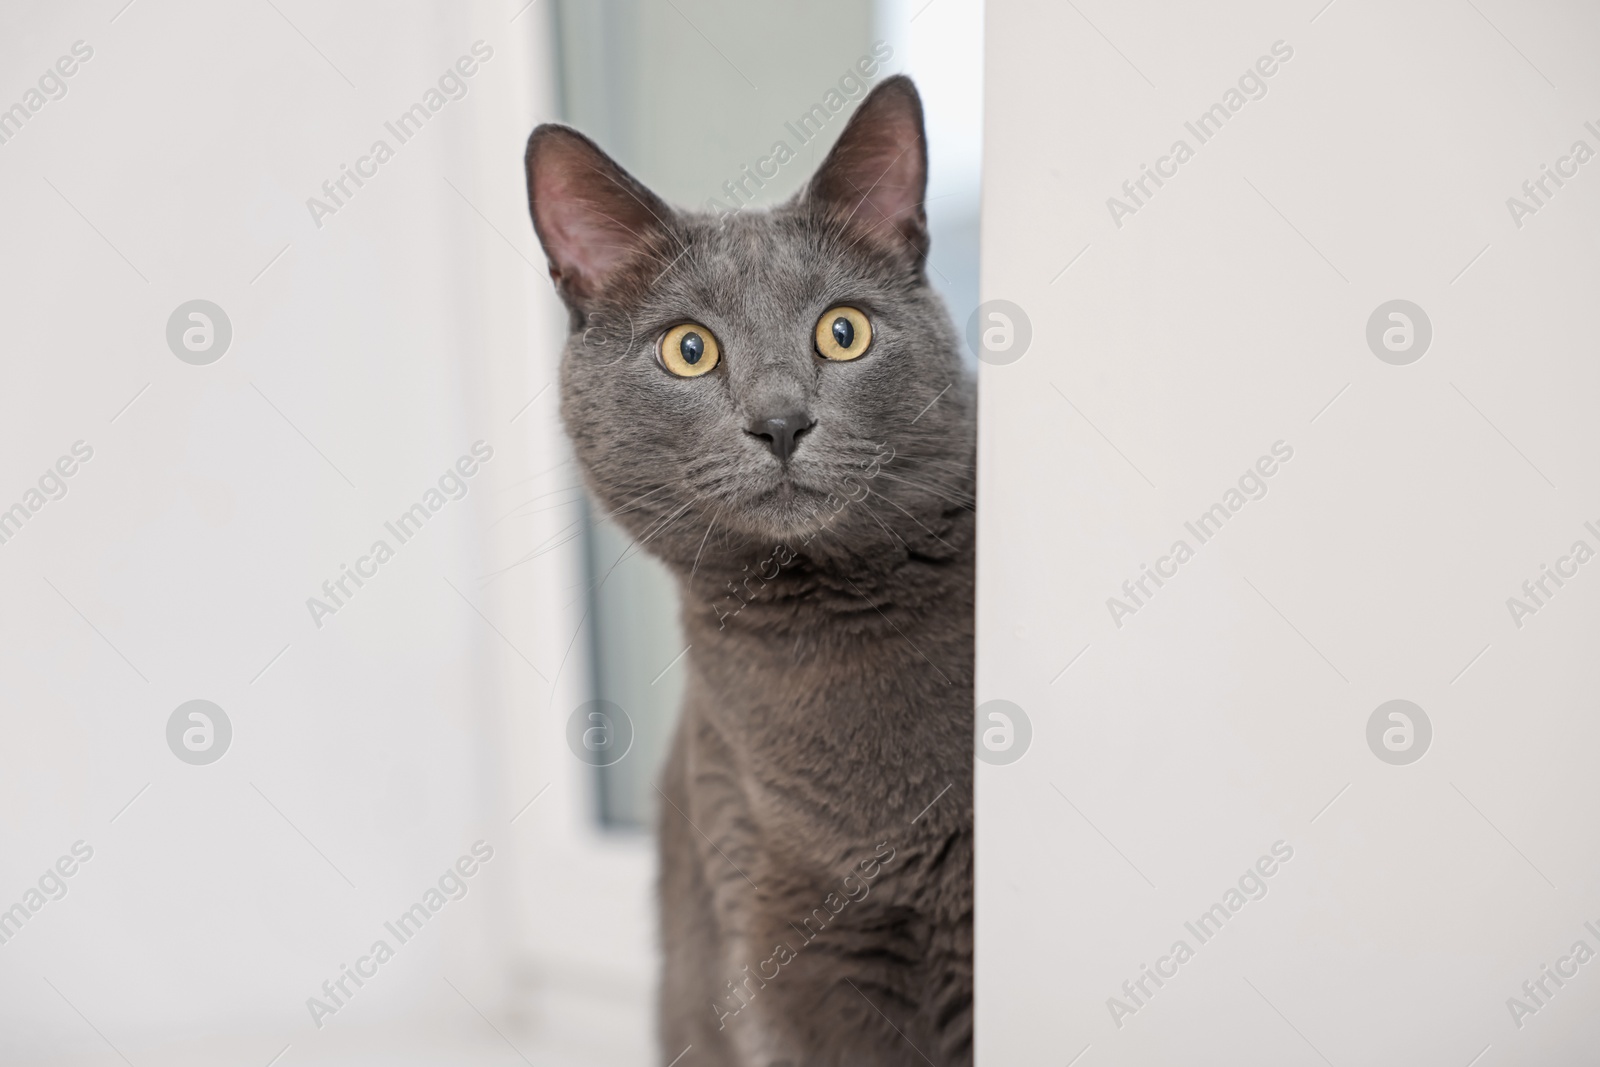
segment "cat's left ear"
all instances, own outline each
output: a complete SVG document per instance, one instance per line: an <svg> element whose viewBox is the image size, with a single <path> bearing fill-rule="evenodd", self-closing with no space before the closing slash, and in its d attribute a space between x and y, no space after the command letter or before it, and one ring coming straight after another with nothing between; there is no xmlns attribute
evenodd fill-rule
<svg viewBox="0 0 1600 1067"><path fill-rule="evenodd" d="M556 124L543 124L533 131L525 155L529 201L534 227L548 258L550 275L564 301L572 308L586 310L601 296L636 273L640 264L656 259L669 260L671 209L586 137L571 128Z"/></svg>
<svg viewBox="0 0 1600 1067"><path fill-rule="evenodd" d="M881 83L860 105L802 195L805 201L843 229L851 240L901 258L920 269L929 245L924 199L927 179L927 152L920 98L912 80L897 74Z"/></svg>

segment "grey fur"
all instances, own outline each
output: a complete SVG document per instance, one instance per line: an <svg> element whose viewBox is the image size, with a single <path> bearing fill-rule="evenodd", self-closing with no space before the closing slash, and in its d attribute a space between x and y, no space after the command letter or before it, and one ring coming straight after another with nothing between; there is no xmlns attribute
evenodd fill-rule
<svg viewBox="0 0 1600 1067"><path fill-rule="evenodd" d="M608 512L677 574L690 650L685 707L660 787L661 930L666 958L660 1002L661 1063L694 1046L684 1065L971 1064L974 385L944 307L925 279L924 152L920 103L909 79L890 78L864 101L808 188L779 208L718 217L670 210L577 132L541 125L528 144L530 207L572 322L561 375L562 414L590 488ZM674 378L657 361L661 332L686 319L708 326L721 344L721 365L699 378ZM816 354L812 329L823 311L845 302L872 319L873 346L856 362L830 363ZM786 464L745 429L751 421L803 408L816 420Z"/></svg>

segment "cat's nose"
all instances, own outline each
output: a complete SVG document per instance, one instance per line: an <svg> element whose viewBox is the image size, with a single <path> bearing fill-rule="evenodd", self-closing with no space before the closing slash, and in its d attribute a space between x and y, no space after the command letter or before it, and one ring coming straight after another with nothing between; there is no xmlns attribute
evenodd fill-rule
<svg viewBox="0 0 1600 1067"><path fill-rule="evenodd" d="M782 462L786 462L794 452L800 439L814 424L814 420L805 411L795 411L778 416L753 418L746 427L746 432L763 440L775 456Z"/></svg>

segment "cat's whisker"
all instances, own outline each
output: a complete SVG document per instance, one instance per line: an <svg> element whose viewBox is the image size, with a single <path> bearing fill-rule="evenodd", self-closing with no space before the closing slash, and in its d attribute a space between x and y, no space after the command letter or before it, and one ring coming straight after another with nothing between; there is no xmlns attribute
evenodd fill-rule
<svg viewBox="0 0 1600 1067"><path fill-rule="evenodd" d="M694 504L694 499L684 503L684 504L664 519L658 521L638 542L641 547L667 528L674 522Z"/></svg>
<svg viewBox="0 0 1600 1067"><path fill-rule="evenodd" d="M933 461L908 460L908 462L896 464L891 472L905 475L928 474L950 478L954 480L970 479L970 468ZM878 474L890 469L888 465L881 465Z"/></svg>
<svg viewBox="0 0 1600 1067"><path fill-rule="evenodd" d="M967 466L961 459L952 459L948 452L943 451L930 453L911 451L903 448L893 456L893 462L942 462L968 470Z"/></svg>
<svg viewBox="0 0 1600 1067"><path fill-rule="evenodd" d="M496 493L506 493L517 486L536 480L563 468L576 463L576 457L571 456L556 465L545 470L499 487L492 491Z"/></svg>
<svg viewBox="0 0 1600 1067"><path fill-rule="evenodd" d="M865 502L864 498L857 502L873 519L882 529L902 545L902 547L907 547L905 541L897 533L884 523L880 516Z"/></svg>
<svg viewBox="0 0 1600 1067"><path fill-rule="evenodd" d="M712 517L696 553L690 576L691 581L697 572L700 559L713 528L721 512L720 506Z"/></svg>
<svg viewBox="0 0 1600 1067"><path fill-rule="evenodd" d="M602 524L615 521L618 516L643 506L641 501L667 487L664 483L629 502L631 506L618 509L597 519L590 515L568 524L536 548L504 567L484 575L480 580L489 581L568 544ZM574 526L582 526L580 530L566 537L561 537Z"/></svg>
<svg viewBox="0 0 1600 1067"><path fill-rule="evenodd" d="M872 494L900 511L941 544L954 550L954 546L952 546L937 534L926 526L911 513L890 498L873 490Z"/></svg>
<svg viewBox="0 0 1600 1067"><path fill-rule="evenodd" d="M536 508L531 512L523 512L525 508L546 497L562 493L583 490L582 484L534 496L518 504L501 516L488 524L487 529L491 529L500 523L512 517L519 517L526 514L534 514L555 508L570 506L580 500L581 496L554 504L547 507Z"/></svg>
<svg viewBox="0 0 1600 1067"><path fill-rule="evenodd" d="M878 476L921 490L945 502L970 510L974 509L974 502L966 495L953 495L950 490L884 471L880 471Z"/></svg>
<svg viewBox="0 0 1600 1067"><path fill-rule="evenodd" d="M628 545L602 576L594 582L591 588L596 589L603 585L621 564L642 550L644 545L653 537L663 531L694 504L692 500L684 504L658 525L642 539Z"/></svg>
<svg viewBox="0 0 1600 1067"><path fill-rule="evenodd" d="M648 491L637 496L610 510L608 517L630 513L642 506L642 501L668 487L667 483L661 483Z"/></svg>
<svg viewBox="0 0 1600 1067"><path fill-rule="evenodd" d="M589 593L598 590L608 580L612 573L639 548L638 543L630 543L623 550L605 573L591 583L589 587Z"/></svg>
<svg viewBox="0 0 1600 1067"><path fill-rule="evenodd" d="M485 529L491 529L502 522L514 519L532 518L552 511L556 511L581 505L581 499L574 499L525 510L521 508L498 519L488 525Z"/></svg>
<svg viewBox="0 0 1600 1067"><path fill-rule="evenodd" d="M542 544L506 566L490 572L480 577L480 582L487 582L507 573L541 555L555 538L559 537L574 526L585 525L585 520L580 518L564 527L549 539ZM560 543L564 544L577 536L581 536L585 531L581 530ZM560 547L559 543L550 548Z"/></svg>

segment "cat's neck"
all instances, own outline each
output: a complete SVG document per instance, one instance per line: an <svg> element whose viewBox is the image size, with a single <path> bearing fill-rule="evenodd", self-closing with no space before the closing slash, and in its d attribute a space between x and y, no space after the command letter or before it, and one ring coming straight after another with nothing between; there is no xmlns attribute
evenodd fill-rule
<svg viewBox="0 0 1600 1067"><path fill-rule="evenodd" d="M952 509L931 526L899 534L868 549L845 550L841 541L824 536L792 545L780 542L764 551L753 549L746 554L722 554L678 576L686 630L703 636L787 632L825 624L830 616L859 616L863 611L891 606L914 611L948 602L951 591L972 585L975 516L969 508Z"/></svg>

